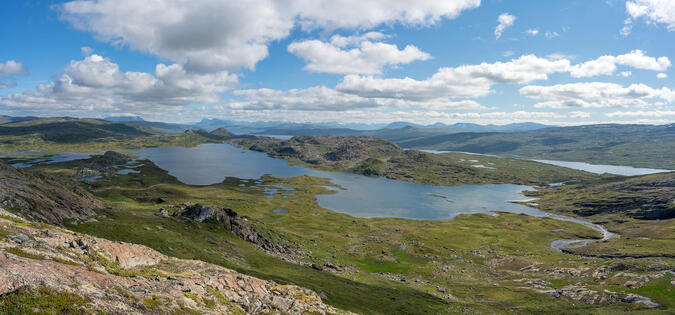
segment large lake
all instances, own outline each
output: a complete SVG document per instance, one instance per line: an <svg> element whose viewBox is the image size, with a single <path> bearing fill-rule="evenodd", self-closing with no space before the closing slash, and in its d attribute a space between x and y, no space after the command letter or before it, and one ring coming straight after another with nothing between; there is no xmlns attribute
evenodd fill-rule
<svg viewBox="0 0 675 315"><path fill-rule="evenodd" d="M306 175L329 178L333 183L342 187L333 194L317 194L318 203L325 208L359 217L394 217L435 220L451 219L460 213L491 213L495 211L522 213L538 216L546 216L546 212L510 202L514 200L528 200L520 193L532 187L508 184L480 185L436 186L416 184L407 182L347 173L318 171L299 166L289 166L286 160L271 158L264 153L236 148L228 144L203 144L193 148L172 147L145 148L133 152L141 157L150 159L159 167L164 169L184 183L194 185L207 185L221 182L227 177L235 177L245 179L256 179L266 174L278 177L288 177Z"/></svg>

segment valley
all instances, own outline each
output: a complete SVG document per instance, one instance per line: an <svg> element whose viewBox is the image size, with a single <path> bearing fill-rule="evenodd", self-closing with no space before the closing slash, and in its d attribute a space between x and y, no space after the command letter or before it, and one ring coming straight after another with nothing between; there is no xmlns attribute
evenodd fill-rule
<svg viewBox="0 0 675 315"><path fill-rule="evenodd" d="M3 159L24 167L17 170L3 163L4 184L13 187L27 176L42 176L46 187L29 186L3 196L2 208L39 224L54 224L84 235L146 246L164 256L207 262L267 281L306 288L337 312L374 313L445 313L468 312L530 313L562 311L573 307L581 312L611 312L629 310L664 310L674 307L672 287L675 253L670 253L673 243L672 172L634 177L594 174L521 159L454 153L433 154L415 150L405 150L386 140L368 137L297 137L287 140L250 136L235 136L223 129L213 132L189 131L196 141L189 146L123 146L121 153L109 152L44 162L44 157L25 153ZM181 300L182 306L161 299L161 309L186 307L206 311L217 296L206 292L189 301ZM71 204L53 200L51 184L82 188ZM617 237L606 238L590 225L558 218L557 214L601 225ZM118 138L65 144L87 148L94 143L118 143ZM515 184L525 185L507 194L481 187L508 187ZM81 202L90 202L84 211L73 212ZM134 143L147 134L126 139ZM152 295L142 294L137 299L153 299ZM2 240L12 244L9 231ZM241 310L251 306L235 303ZM495 203L481 205L492 197ZM40 197L41 203L26 201ZM20 294L39 294L29 290Z"/></svg>

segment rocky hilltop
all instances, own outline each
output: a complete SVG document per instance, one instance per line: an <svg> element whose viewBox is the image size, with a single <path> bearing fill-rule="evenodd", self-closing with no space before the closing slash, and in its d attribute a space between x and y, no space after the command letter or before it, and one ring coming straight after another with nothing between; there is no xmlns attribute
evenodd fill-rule
<svg viewBox="0 0 675 315"><path fill-rule="evenodd" d="M307 314L346 313L325 304L315 292L292 285L282 285L241 274L232 270L200 261L171 258L144 246L107 240L77 233L51 225L25 221L0 208L0 267L0 313L92 313L137 314L142 313L165 314L171 313L190 314L271 313L296 314Z"/></svg>
<svg viewBox="0 0 675 315"><path fill-rule="evenodd" d="M223 140L240 147L266 153L270 156L304 164L309 167L334 171L345 171L370 176L375 176L426 184L445 185L502 183L533 184L544 184L597 177L593 174L545 164L532 161L472 155L458 153L434 154L416 150L405 150L392 142L380 138L365 136L342 136L324 135L322 136L296 136L287 140L283 140L266 137L244 136L236 136Z"/></svg>
<svg viewBox="0 0 675 315"><path fill-rule="evenodd" d="M48 222L60 225L66 220L91 218L96 213L91 209L100 208L103 204L82 188L73 180L53 177L42 173L18 170L0 159L0 206L29 219L42 222Z"/></svg>

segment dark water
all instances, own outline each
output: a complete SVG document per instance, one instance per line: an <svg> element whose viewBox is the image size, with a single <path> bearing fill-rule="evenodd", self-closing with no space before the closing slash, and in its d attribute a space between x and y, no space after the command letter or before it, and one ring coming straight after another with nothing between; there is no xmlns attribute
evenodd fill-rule
<svg viewBox="0 0 675 315"><path fill-rule="evenodd" d="M344 173L316 171L300 166L289 166L284 159L273 159L263 153L240 149L227 144L204 144L193 148L172 147L144 148L133 152L141 157L150 159L158 166L185 183L195 185L205 185L217 183L228 177L256 179L266 174L278 177L287 177L307 175L329 178L335 184L345 188L333 194L317 195L318 203L325 208L359 217L394 217L435 220L450 219L461 213L491 213L491 211L502 211L542 216L547 214L536 209L508 202L512 200L527 200L520 192L531 188L527 186L507 184L482 185L440 186L423 185L381 178Z"/></svg>

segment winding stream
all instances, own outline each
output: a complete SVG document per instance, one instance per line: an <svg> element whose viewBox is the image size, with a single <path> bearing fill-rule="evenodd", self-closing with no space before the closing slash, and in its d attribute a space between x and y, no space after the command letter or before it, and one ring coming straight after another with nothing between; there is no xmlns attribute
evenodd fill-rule
<svg viewBox="0 0 675 315"><path fill-rule="evenodd" d="M554 214L550 214L548 217L556 220L572 222L577 223L602 233L603 235L602 239L562 239L551 242L550 246L553 250L570 254L574 254L564 250L575 248L583 247L587 245L592 242L596 242L608 240L616 237L617 234L610 232L600 225L581 219Z"/></svg>

